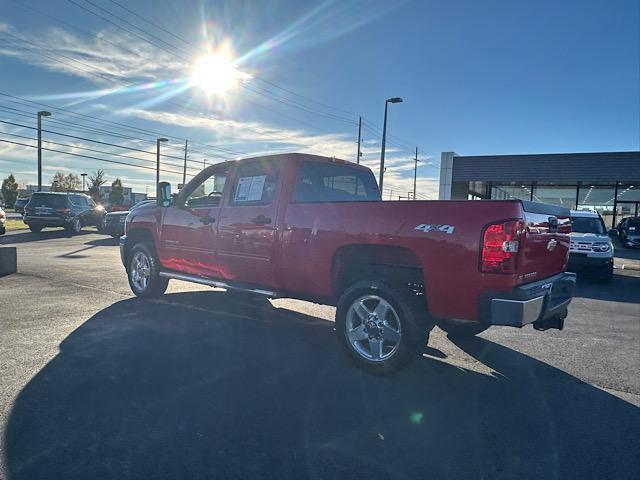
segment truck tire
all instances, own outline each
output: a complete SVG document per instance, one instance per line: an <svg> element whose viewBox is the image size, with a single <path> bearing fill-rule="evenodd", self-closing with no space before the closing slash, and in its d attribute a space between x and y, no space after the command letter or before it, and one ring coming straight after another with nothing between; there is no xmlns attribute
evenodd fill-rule
<svg viewBox="0 0 640 480"><path fill-rule="evenodd" d="M30 231L34 233L38 233L42 231L43 227L38 225L29 225L29 227Z"/></svg>
<svg viewBox="0 0 640 480"><path fill-rule="evenodd" d="M388 373L399 370L417 357L427 341L430 324L427 320L426 308L418 298L391 285L374 280L366 280L355 283L344 292L338 302L336 313L336 327L339 340L351 358L360 367L374 373Z"/></svg>
<svg viewBox="0 0 640 480"><path fill-rule="evenodd" d="M463 321L444 319L437 322L438 327L447 333L448 336L453 337L471 337L483 332L489 328L489 325L483 324L479 322Z"/></svg>
<svg viewBox="0 0 640 480"><path fill-rule="evenodd" d="M149 242L141 242L134 245L128 257L127 268L127 274L130 287L133 293L137 296L143 298L156 298L161 296L166 290L168 286L168 279L159 276L160 266L153 245Z"/></svg>

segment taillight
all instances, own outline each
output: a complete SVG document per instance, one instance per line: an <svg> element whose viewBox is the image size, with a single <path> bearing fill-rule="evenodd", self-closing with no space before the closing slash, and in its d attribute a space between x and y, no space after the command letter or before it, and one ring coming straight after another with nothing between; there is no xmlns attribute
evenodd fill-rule
<svg viewBox="0 0 640 480"><path fill-rule="evenodd" d="M485 273L503 273L508 274L516 272L517 256L519 248L520 239L523 229L523 222L515 220L501 223L491 224L484 230L481 254L481 271Z"/></svg>

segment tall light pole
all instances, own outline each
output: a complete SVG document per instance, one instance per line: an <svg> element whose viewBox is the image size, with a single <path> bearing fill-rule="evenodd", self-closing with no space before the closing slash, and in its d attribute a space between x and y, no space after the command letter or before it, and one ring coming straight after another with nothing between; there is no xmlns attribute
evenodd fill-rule
<svg viewBox="0 0 640 480"><path fill-rule="evenodd" d="M357 164L361 163L360 162L360 157L362 156L361 149L361 132L362 122L362 118L360 115L359 119L358 128L358 136L357 157Z"/></svg>
<svg viewBox="0 0 640 480"><path fill-rule="evenodd" d="M83 183L81 184L83 185L82 190L84 194L85 191L85 179L87 175L87 173L81 173Z"/></svg>
<svg viewBox="0 0 640 480"><path fill-rule="evenodd" d="M51 113L47 111L39 111L37 114L37 140L38 176L38 191L42 191L42 117L46 117L51 115Z"/></svg>
<svg viewBox="0 0 640 480"><path fill-rule="evenodd" d="M416 198L416 193L417 173L417 168L419 160L418 157L418 146L417 148L416 146L414 162L415 160L414 173L413 196L413 200L417 199Z"/></svg>
<svg viewBox="0 0 640 480"><path fill-rule="evenodd" d="M157 141L156 164L156 200L160 198L159 186L160 180L160 146L161 142L166 142L169 140L166 138L158 138Z"/></svg>
<svg viewBox="0 0 640 480"><path fill-rule="evenodd" d="M382 193L383 186L384 170L385 170L384 166L385 154L386 140L387 118L388 103L401 103L403 102L402 98L398 97L393 97L385 100L385 107L383 129L382 143L381 150L381 161L380 165L379 186Z"/></svg>

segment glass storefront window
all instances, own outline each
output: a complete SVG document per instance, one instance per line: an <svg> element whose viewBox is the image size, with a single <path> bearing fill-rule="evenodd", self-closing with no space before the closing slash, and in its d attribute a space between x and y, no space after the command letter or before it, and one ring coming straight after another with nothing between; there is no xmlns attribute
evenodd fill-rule
<svg viewBox="0 0 640 480"><path fill-rule="evenodd" d="M515 182L501 184L497 183L492 185L491 192L491 199L496 200L510 200L514 199L527 200L527 201L531 200L531 184Z"/></svg>
<svg viewBox="0 0 640 480"><path fill-rule="evenodd" d="M571 209L575 209L576 193L577 185L563 185L539 183L534 187L533 194L533 201L555 205Z"/></svg>
<svg viewBox="0 0 640 480"><path fill-rule="evenodd" d="M615 196L615 185L609 185L585 184L583 183L580 188L579 197L578 209L595 210L601 215L606 225L611 225L613 221L613 215Z"/></svg>
<svg viewBox="0 0 640 480"><path fill-rule="evenodd" d="M620 184L618 187L618 193L617 202L640 202L640 184L631 185L627 184Z"/></svg>

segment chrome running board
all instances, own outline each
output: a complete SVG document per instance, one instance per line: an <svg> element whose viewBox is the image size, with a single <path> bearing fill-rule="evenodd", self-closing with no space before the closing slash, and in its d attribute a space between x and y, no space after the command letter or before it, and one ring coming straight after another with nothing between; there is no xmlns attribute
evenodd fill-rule
<svg viewBox="0 0 640 480"><path fill-rule="evenodd" d="M196 283L213 287L223 288L232 290L249 292L270 297L278 297L277 293L272 291L261 289L246 287L228 283L220 280L215 280L189 274L165 271L159 272L159 276L166 278Z"/></svg>

